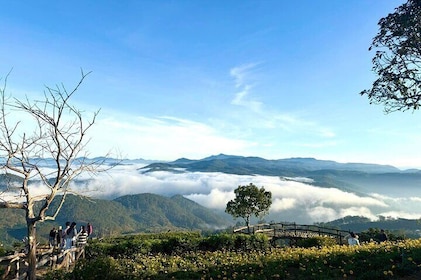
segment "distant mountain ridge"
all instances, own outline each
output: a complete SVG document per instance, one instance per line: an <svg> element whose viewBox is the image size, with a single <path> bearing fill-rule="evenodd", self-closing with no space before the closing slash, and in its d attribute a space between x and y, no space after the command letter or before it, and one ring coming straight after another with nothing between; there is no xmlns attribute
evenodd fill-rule
<svg viewBox="0 0 421 280"><path fill-rule="evenodd" d="M319 160L312 158L291 158L275 160L268 160L258 157L254 157L232 156L223 154L219 154L198 160L192 160L184 158L171 162L157 162L150 164L138 169L139 172L144 173L159 171L164 171L176 173L201 172L217 172L240 175L251 175L274 176L280 177L286 180L294 180L294 178L306 178L311 179L305 183L320 187L330 187L337 188L344 191L357 193L363 196L373 193L387 193L391 195L406 194L417 195L421 195L421 170L416 169L402 170L390 165L386 165L363 163L340 163L329 160ZM400 188L405 185L405 189Z"/></svg>
<svg viewBox="0 0 421 280"><path fill-rule="evenodd" d="M390 165L386 165L363 163L340 163L329 160L318 160L314 158L292 158L273 160L269 160L258 157L253 157L233 156L222 154L208 157L198 160L192 160L184 158L178 159L172 162L158 162L150 164L141 169L146 172L161 170L171 170L183 168L187 171L220 172L244 175L251 175L255 174L275 176L280 176L301 175L306 172L326 170L345 171L355 171L369 173L397 173L404 172L397 168Z"/></svg>
<svg viewBox="0 0 421 280"><path fill-rule="evenodd" d="M410 238L421 238L420 225L420 221L417 219L404 219L402 218L394 219L383 217L379 217L379 220L373 221L365 217L353 216L346 216L346 217L328 222L324 223L318 223L318 225L328 227L357 232L360 232L375 228L380 229L386 229L391 231L395 231L402 235L403 234Z"/></svg>
<svg viewBox="0 0 421 280"><path fill-rule="evenodd" d="M416 169L408 170L400 170L394 166L362 163L340 163L328 160L319 160L312 158L292 158L276 160L268 160L258 157L235 156L220 154L197 160L181 158L171 162L137 160L105 158L95 158L91 161L99 161L111 166L116 166L118 171L128 169L141 175L149 172L162 171L172 172L176 174L194 172L216 172L239 175L251 175L276 176L285 181L290 180L326 188L335 188L349 192L355 193L362 197L374 193L397 197L405 195L409 197L421 196L421 171ZM52 225L62 225L67 221L76 221L80 225L89 221L94 223L96 233L105 235L125 233L146 232L181 229L195 229L202 230L222 228L233 224L231 220L227 221L224 215L218 215L213 211L202 206L180 195L168 197L150 193L128 195L121 196L112 200L98 199L82 199L78 197L69 196L55 222L41 223L37 231L44 237ZM0 213L0 241L9 240L14 241L25 233L23 213L17 212L10 209L4 209ZM6 182L19 180L15 175L0 175L0 188L6 187ZM48 166L48 159L42 162ZM134 167L125 168L130 165Z"/></svg>

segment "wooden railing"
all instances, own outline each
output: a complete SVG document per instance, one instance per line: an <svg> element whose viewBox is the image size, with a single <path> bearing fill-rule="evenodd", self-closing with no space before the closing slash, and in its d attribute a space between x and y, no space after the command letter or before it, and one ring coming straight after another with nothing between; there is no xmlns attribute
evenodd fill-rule
<svg viewBox="0 0 421 280"><path fill-rule="evenodd" d="M341 230L332 228L322 227L314 225L302 225L294 223L271 223L269 224L259 224L241 227L236 229L234 229L234 233L243 233L248 234L261 233L266 234L269 238L274 239L287 238L292 239L317 237L318 236L326 236L334 238L338 241L339 244L343 244L345 241L345 237L349 235L349 231Z"/></svg>
<svg viewBox="0 0 421 280"><path fill-rule="evenodd" d="M51 248L47 248L39 247L37 250L37 269L41 269L46 267L50 267L56 269L64 268L67 270L73 265L81 258L85 258L85 247L73 247L69 249L62 251L57 249ZM28 266L26 260L27 253L19 252L11 255L0 257L0 266L5 269L2 276L1 274L1 279L25 279L27 275L26 273Z"/></svg>

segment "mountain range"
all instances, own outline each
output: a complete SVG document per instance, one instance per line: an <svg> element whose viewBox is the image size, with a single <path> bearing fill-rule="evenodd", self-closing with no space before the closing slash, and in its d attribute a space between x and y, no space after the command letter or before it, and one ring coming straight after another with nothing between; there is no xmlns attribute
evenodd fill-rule
<svg viewBox="0 0 421 280"><path fill-rule="evenodd" d="M97 236L129 233L184 229L193 230L212 230L227 227L236 223L223 211L227 201L231 198L232 190L240 184L253 182L257 185L262 185L273 192L273 205L265 221L281 221L305 223L330 222L348 216L364 216L372 219L378 215L390 218L406 218L408 214L417 219L421 216L421 209L418 205L421 198L421 170L401 170L394 166L362 163L340 163L333 161L310 158L296 158L269 160L257 157L246 157L220 154L197 160L182 158L171 162L102 158L91 159L113 167L107 176L95 179L82 177L77 179L75 187L81 186L99 190L88 199L69 195L55 221L42 223L38 228L39 237L45 237L51 227L62 225L67 221L76 221L79 225L92 222ZM2 242L11 242L22 238L25 234L25 222L21 211L9 209L0 209L0 234ZM4 187L6 180L18 180L18 177L5 177L3 174L0 178L0 188ZM49 159L42 159L43 167L49 167L51 163Z"/></svg>
<svg viewBox="0 0 421 280"><path fill-rule="evenodd" d="M255 174L277 176L299 176L307 172L325 170L350 171L356 171L368 173L374 173L403 172L397 168L390 165L385 165L361 163L339 163L334 161L324 160L318 160L314 158L293 158L273 160L269 160L258 157L253 157L233 156L222 154L208 157L198 160L193 160L182 158L172 162L161 163L153 163L143 168L146 170L153 171L165 169L184 168L189 171L216 172L220 172L236 174Z"/></svg>
<svg viewBox="0 0 421 280"><path fill-rule="evenodd" d="M182 158L172 162L155 162L139 169L142 173L161 171L165 171L177 173L184 172L217 172L240 175L253 175L276 176L283 177L284 179L301 177L311 179L310 184L322 187L333 187L354 192L365 193L377 192L382 193L393 194L405 192L415 195L421 195L421 170L415 169L402 170L390 165L385 165L362 163L340 163L328 160L319 160L312 158L293 158L274 160L268 160L257 157L232 156L222 154L198 160L193 160ZM405 189L400 188L405 185Z"/></svg>

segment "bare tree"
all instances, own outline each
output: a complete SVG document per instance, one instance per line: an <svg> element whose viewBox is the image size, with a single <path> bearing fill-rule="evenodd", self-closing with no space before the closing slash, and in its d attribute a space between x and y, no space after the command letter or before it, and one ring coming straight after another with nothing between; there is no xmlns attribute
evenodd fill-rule
<svg viewBox="0 0 421 280"><path fill-rule="evenodd" d="M85 118L85 114L71 104L70 100L77 91L88 74L82 72L80 81L70 92L62 85L58 85L54 88L45 87L43 100L16 99L6 95L7 74L3 86L0 90L0 168L5 176L12 176L18 180L11 180L0 193L0 208L9 208L25 210L26 226L27 224L28 250L27 260L29 266L27 274L27 279L36 279L36 223L48 220L54 220L61 208L70 189L70 182L77 176L83 172L98 172L98 162L87 160L86 144L88 143L87 132L94 124L99 111L95 111L89 118ZM56 195L60 202L55 209L49 209ZM47 159L49 163L49 169L45 168ZM51 162L53 162L53 169L51 169Z"/></svg>

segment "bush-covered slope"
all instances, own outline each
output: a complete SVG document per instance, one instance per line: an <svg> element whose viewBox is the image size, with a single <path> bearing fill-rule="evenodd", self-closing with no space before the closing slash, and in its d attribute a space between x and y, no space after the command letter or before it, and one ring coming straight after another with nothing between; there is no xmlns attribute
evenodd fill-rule
<svg viewBox="0 0 421 280"><path fill-rule="evenodd" d="M66 221L75 221L78 227L89 222L94 225L94 235L101 236L117 235L124 233L149 232L165 231L172 229L208 229L218 227L224 227L228 225L228 221L222 217L220 217L212 211L195 203L181 196L170 198L153 194L137 194L118 198L112 201L97 199L87 199L72 195L68 195L65 202L55 220L37 224L37 232L41 240L45 241L51 228L65 225ZM14 209L0 209L0 242L10 244L23 238L26 233L26 226L23 211ZM49 211L53 210L59 202L57 197Z"/></svg>

